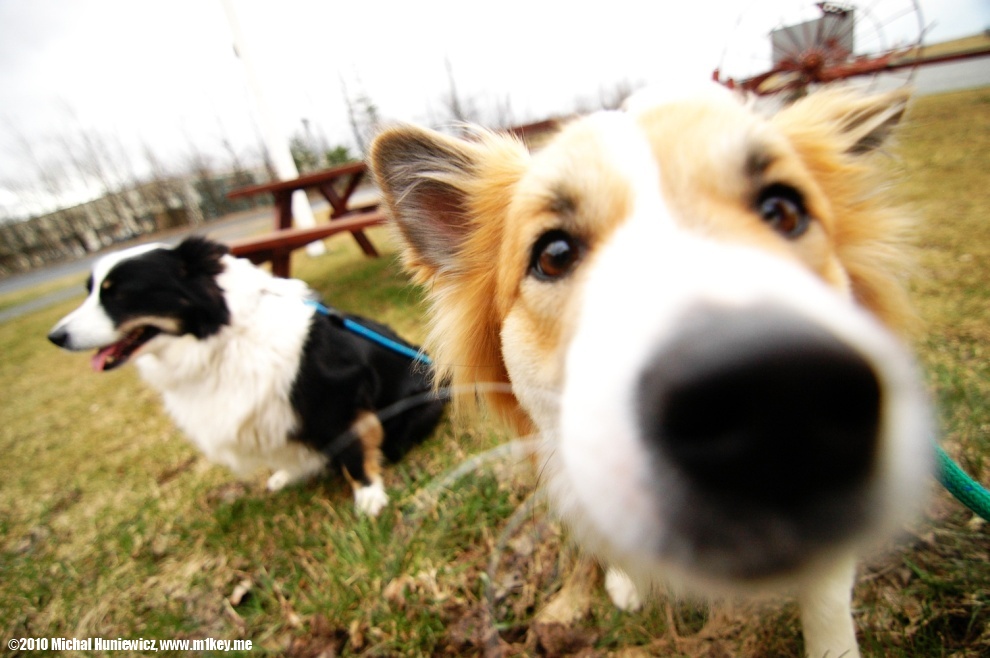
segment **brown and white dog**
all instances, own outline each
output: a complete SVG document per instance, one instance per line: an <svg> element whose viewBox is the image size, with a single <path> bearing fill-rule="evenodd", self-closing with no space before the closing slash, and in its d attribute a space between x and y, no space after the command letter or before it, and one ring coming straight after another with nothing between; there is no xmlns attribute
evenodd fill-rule
<svg viewBox="0 0 990 658"><path fill-rule="evenodd" d="M468 141L409 126L388 129L373 145L371 164L406 244L406 265L428 289L434 318L430 341L441 380L449 376L456 391L492 381L511 384L511 394L478 393L522 430L532 422L546 440L544 456L554 502L583 545L614 566L605 580L614 601L629 608L661 578L702 594L789 587L799 596L807 656L858 656L850 605L856 554L888 538L919 509L931 463L931 411L920 376L896 334L912 317L901 283L906 219L883 199L870 158L905 110L905 94L863 96L843 90L817 92L771 114L715 85L678 100L633 98L624 111L599 113L575 120L533 155L513 138L480 132Z"/></svg>

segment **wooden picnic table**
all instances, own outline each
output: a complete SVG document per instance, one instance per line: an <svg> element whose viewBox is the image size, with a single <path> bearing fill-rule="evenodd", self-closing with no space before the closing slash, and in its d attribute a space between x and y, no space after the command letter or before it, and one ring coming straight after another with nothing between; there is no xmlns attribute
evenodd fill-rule
<svg viewBox="0 0 990 658"><path fill-rule="evenodd" d="M229 192L227 197L233 199L270 193L274 198L275 224L273 233L234 241L229 246L234 256L245 257L256 263L271 262L273 275L284 277L290 276L290 259L292 251L313 242L341 232L350 232L366 255L377 258L378 252L362 229L383 223L386 217L378 208L378 202L355 207L351 207L351 198L367 172L367 165L361 161L301 176L294 179L244 187ZM293 226L292 195L299 190L305 191L315 188L326 198L331 208L329 223L311 227L297 228Z"/></svg>

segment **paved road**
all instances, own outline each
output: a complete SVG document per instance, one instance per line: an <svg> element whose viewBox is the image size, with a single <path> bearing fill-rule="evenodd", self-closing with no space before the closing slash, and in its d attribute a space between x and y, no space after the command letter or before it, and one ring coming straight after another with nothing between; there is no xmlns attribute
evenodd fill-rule
<svg viewBox="0 0 990 658"><path fill-rule="evenodd" d="M179 231L169 236L156 236L149 239L173 244L192 232L202 232L221 240L227 240L257 232L272 224L272 211L269 207L220 219L203 227ZM68 262L61 263L24 273L11 276L0 280L0 295L35 286L67 276L88 271L100 254L93 254Z"/></svg>
<svg viewBox="0 0 990 658"><path fill-rule="evenodd" d="M910 83L917 95L928 95L964 89L986 86L990 85L990 56L985 56L964 60L930 65L917 69ZM881 82L880 87L889 86L901 86L906 80L906 72L888 74L892 84L884 85Z"/></svg>
<svg viewBox="0 0 990 658"><path fill-rule="evenodd" d="M79 277L79 285L73 285L48 293L26 302L0 311L0 323L49 306L82 294L85 277L100 254L94 254L69 262L61 263L0 280L0 295L29 288L75 275ZM156 236L147 240L175 244L190 233L201 233L222 241L226 241L240 237L261 232L272 226L272 211L269 207L221 219L202 227L175 232L165 236Z"/></svg>

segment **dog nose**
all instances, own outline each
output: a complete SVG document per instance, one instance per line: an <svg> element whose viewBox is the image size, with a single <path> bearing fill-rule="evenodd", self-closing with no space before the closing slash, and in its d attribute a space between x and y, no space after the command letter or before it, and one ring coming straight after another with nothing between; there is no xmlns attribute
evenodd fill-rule
<svg viewBox="0 0 990 658"><path fill-rule="evenodd" d="M850 490L866 480L874 463L882 399L881 387L873 367L851 347L820 326L790 311L771 306L729 309L709 307L695 309L684 318L674 339L665 344L643 373L638 392L639 420L644 431L666 460L701 490L743 501L780 506L799 505L826 495Z"/></svg>
<svg viewBox="0 0 990 658"><path fill-rule="evenodd" d="M68 341L68 332L60 328L55 328L48 335L48 339L54 344L59 347L65 347Z"/></svg>

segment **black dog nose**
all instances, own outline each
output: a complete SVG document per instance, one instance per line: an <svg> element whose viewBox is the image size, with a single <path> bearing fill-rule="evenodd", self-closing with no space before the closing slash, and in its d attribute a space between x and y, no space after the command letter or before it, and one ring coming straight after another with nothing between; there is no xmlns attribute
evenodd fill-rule
<svg viewBox="0 0 990 658"><path fill-rule="evenodd" d="M59 347L65 347L68 341L68 332L63 329L54 329L48 335L48 339L54 344Z"/></svg>
<svg viewBox="0 0 990 658"><path fill-rule="evenodd" d="M675 339L664 345L642 376L639 392L639 419L646 435L656 444L663 456L702 490L760 504L797 505L829 493L845 491L865 481L873 465L881 405L881 388L873 369L862 356L821 327L786 310L767 306L746 309L698 308L685 318Z"/></svg>

